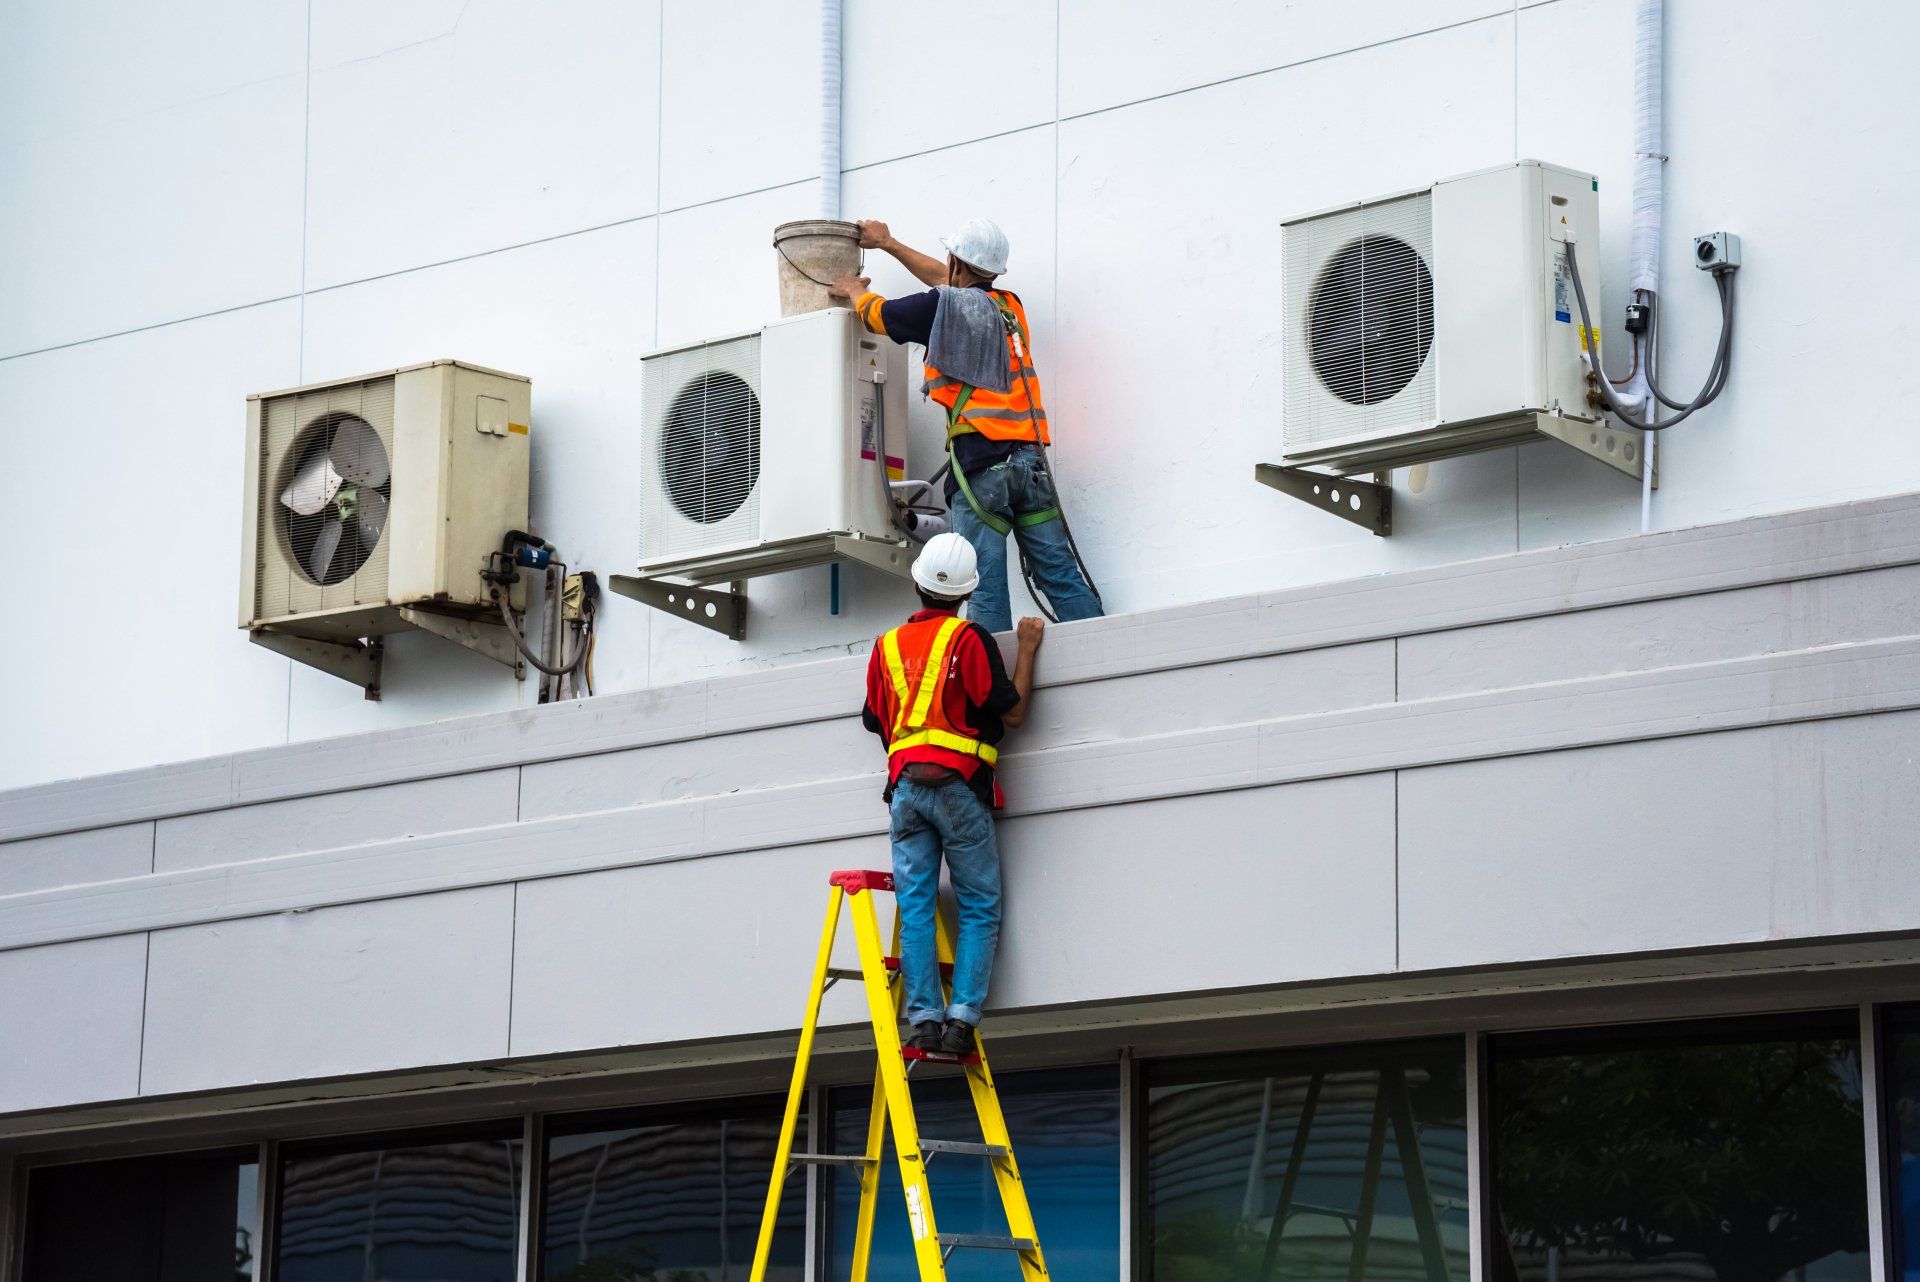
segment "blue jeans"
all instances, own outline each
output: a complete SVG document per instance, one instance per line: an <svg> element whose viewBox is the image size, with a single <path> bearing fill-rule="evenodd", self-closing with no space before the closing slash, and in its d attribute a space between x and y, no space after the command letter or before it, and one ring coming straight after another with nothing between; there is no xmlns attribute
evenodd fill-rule
<svg viewBox="0 0 1920 1282"><path fill-rule="evenodd" d="M1001 883L994 825L990 810L963 780L933 787L902 777L895 783L891 804L890 831L896 902L901 918L902 972L909 1023L957 1019L977 1026L982 1019L1001 920ZM958 901L958 924L951 1004L944 1000L936 948L937 898L943 854Z"/></svg>
<svg viewBox="0 0 1920 1282"><path fill-rule="evenodd" d="M1085 581L1069 545L1063 521L1055 520L1032 526L1014 526L1013 535L1027 559L1033 578L1061 622L1102 616L1103 609ZM993 633L1012 630L1006 539L982 522L962 494L956 491L949 509L953 527L976 551L980 583L969 604L968 617ZM1058 506L1058 498L1037 446L1023 445L1001 463L966 479L982 508L1010 524L1018 517Z"/></svg>

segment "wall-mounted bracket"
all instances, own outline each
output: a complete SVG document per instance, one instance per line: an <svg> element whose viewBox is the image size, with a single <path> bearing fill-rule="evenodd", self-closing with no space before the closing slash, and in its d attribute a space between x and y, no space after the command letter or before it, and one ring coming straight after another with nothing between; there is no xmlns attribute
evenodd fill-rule
<svg viewBox="0 0 1920 1282"><path fill-rule="evenodd" d="M1370 482L1274 464L1256 464L1254 471L1256 481L1369 530L1375 535L1384 537L1391 534L1391 488L1385 483L1387 473L1378 473L1380 481Z"/></svg>
<svg viewBox="0 0 1920 1282"><path fill-rule="evenodd" d="M608 576L608 587L616 593L722 634L734 640L744 640L747 614L747 601L742 582L734 582L724 591L701 588L667 580L615 574Z"/></svg>
<svg viewBox="0 0 1920 1282"><path fill-rule="evenodd" d="M1637 480L1642 478L1646 452L1643 432L1611 426L1603 422L1590 423L1546 413L1534 415L1534 429L1547 437L1564 443ZM1652 487L1658 489L1658 470L1656 461Z"/></svg>
<svg viewBox="0 0 1920 1282"><path fill-rule="evenodd" d="M381 676L384 654L384 642L378 637L370 641L331 642L257 629L249 631L249 640L258 645L361 687L367 700L381 700Z"/></svg>
<svg viewBox="0 0 1920 1282"><path fill-rule="evenodd" d="M853 535L834 535L833 540L834 551L843 559L865 564L902 578L911 580L911 566L917 554L917 546L909 542L896 542Z"/></svg>
<svg viewBox="0 0 1920 1282"><path fill-rule="evenodd" d="M409 606L401 606L398 611L404 621L415 627L443 638L511 668L516 681L525 681L525 666L503 624L463 616L445 615Z"/></svg>

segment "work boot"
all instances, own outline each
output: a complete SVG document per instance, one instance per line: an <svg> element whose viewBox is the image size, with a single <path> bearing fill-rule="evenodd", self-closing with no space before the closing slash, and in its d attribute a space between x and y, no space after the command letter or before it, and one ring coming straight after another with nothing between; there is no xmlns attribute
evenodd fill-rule
<svg viewBox="0 0 1920 1282"><path fill-rule="evenodd" d="M909 1049L925 1052L939 1052L942 1042L942 1027L939 1021L924 1021L916 1024L906 1044Z"/></svg>
<svg viewBox="0 0 1920 1282"><path fill-rule="evenodd" d="M943 1053L955 1055L971 1054L975 1049L975 1026L962 1020L949 1020L939 1038L939 1048Z"/></svg>

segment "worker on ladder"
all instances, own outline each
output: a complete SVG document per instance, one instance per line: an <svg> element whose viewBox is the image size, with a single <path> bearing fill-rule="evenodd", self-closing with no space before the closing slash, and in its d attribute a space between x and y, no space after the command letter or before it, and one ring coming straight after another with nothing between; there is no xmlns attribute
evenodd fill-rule
<svg viewBox="0 0 1920 1282"><path fill-rule="evenodd" d="M954 528L975 550L982 582L968 616L993 633L1011 629L1006 539L1013 534L1030 591L1061 622L1101 616L1104 608L1072 540L1045 452L1050 436L1024 308L1017 295L994 286L1007 264L1008 238L993 221L974 217L941 242L949 252L943 262L896 241L884 221L859 221L860 246L885 250L931 290L891 301L871 292L867 278L849 274L832 283L833 294L848 299L868 330L899 342L926 346L923 392L946 411L949 457L946 496Z"/></svg>
<svg viewBox="0 0 1920 1282"><path fill-rule="evenodd" d="M875 643L869 665L863 723L886 744L893 873L901 925L901 964L911 1049L955 1055L971 1053L986 999L1001 917L1001 879L992 811L1001 804L994 770L1003 728L1023 725L1030 707L1034 664L1045 627L1039 618L1023 618L1017 630L1018 652L1010 681L996 643L980 624L961 620L957 612L982 582L970 542L950 531L928 541L911 569L923 608ZM958 900L958 928L953 967L951 1004L945 1002L936 951L937 896L943 857Z"/></svg>

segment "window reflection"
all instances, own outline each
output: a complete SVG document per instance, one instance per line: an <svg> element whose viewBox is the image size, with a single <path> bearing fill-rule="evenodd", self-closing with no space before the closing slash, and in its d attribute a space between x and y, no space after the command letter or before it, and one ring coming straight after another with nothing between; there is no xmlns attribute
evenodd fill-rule
<svg viewBox="0 0 1920 1282"><path fill-rule="evenodd" d="M751 1101L722 1110L554 1135L548 1141L543 1249L544 1277L550 1282L742 1282L750 1271L779 1132L782 1101ZM768 1278L773 1282L797 1282L804 1270L804 1179L789 1179Z"/></svg>
<svg viewBox="0 0 1920 1282"><path fill-rule="evenodd" d="M384 1147L329 1148L289 1154L282 1163L281 1220L274 1278L279 1282L513 1282L517 1268L517 1214L522 1146L517 1134L434 1143L394 1143Z"/></svg>
<svg viewBox="0 0 1920 1282"><path fill-rule="evenodd" d="M1466 1279L1468 1269L1464 1041L1450 1040L1294 1051L1149 1065L1146 1128L1148 1255L1153 1282L1305 1282L1312 1279Z"/></svg>
<svg viewBox="0 0 1920 1282"><path fill-rule="evenodd" d="M29 1175L23 1282L248 1282L255 1277L258 1167L250 1154L189 1154L37 1168Z"/></svg>
<svg viewBox="0 0 1920 1282"><path fill-rule="evenodd" d="M1884 1013L1883 1034L1887 1072L1885 1095L1887 1103L1888 1141L1887 1149L1892 1170L1892 1217L1895 1222L1896 1277L1903 1282L1920 1282L1920 1005L1889 1007Z"/></svg>
<svg viewBox="0 0 1920 1282"><path fill-rule="evenodd" d="M1857 1015L1846 1012L1811 1018L1723 1021L1494 1040L1491 1098L1498 1227L1492 1274L1496 1279L1719 1279L1725 1282L1848 1282L1868 1279L1866 1188Z"/></svg>
<svg viewBox="0 0 1920 1282"><path fill-rule="evenodd" d="M1110 1282L1119 1275L1119 1083L1117 1067L1009 1073L995 1079L1051 1278L1058 1282ZM1008 1232L988 1162L977 1157L942 1155L929 1168L939 1231L1003 1235ZM917 1277L898 1168L889 1137L884 1146L869 1276L876 1279ZM920 1133L925 1138L980 1140L979 1126L961 1076L916 1079L912 1086ZM853 1168L822 1168L830 1180L831 1256L824 1277L845 1277L850 1266L858 1201L858 1174ZM830 1092L832 1153L863 1152L872 1088L858 1085ZM947 1268L952 1282L1017 1276L1017 1266L1001 1251L957 1250Z"/></svg>

